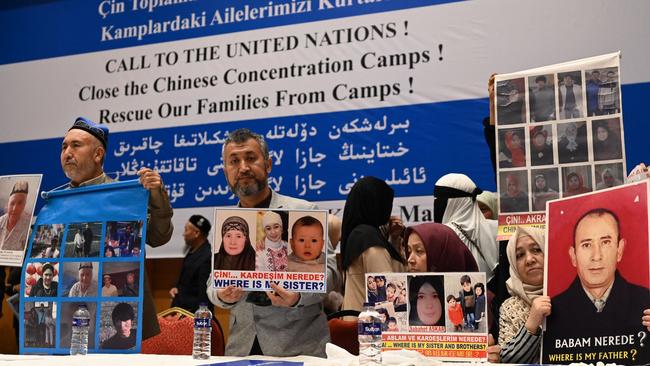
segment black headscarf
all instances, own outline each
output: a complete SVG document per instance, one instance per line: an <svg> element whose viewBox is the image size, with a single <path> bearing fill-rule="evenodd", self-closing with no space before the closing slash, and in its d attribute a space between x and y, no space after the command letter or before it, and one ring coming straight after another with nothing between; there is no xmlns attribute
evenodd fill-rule
<svg viewBox="0 0 650 366"><path fill-rule="evenodd" d="M405 263L403 258L381 233L379 227L388 222L392 209L394 193L391 187L382 180L369 176L361 179L354 184L346 200L342 223L341 247L342 261L342 269L347 269L356 258L368 248L374 246L380 246L386 249L392 258L400 262Z"/></svg>
<svg viewBox="0 0 650 366"><path fill-rule="evenodd" d="M224 221L221 228L222 238L222 244L218 251L214 256L214 269L229 270L255 270L255 251L252 246L250 240L249 228L247 222L242 218L238 216L231 216ZM223 237L229 230L237 230L242 232L246 238L243 251L237 255L231 255L226 252L223 243Z"/></svg>

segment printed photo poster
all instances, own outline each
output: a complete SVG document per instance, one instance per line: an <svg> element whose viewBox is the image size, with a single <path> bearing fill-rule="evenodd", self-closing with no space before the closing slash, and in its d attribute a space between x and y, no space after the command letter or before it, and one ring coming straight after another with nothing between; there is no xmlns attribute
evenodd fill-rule
<svg viewBox="0 0 650 366"><path fill-rule="evenodd" d="M545 294L551 297L551 314L547 317L543 337L542 364L597 363L628 365L650 363L649 330L641 324L644 309L650 309L649 210L649 180L548 202L547 247L545 266Z"/></svg>
<svg viewBox="0 0 650 366"><path fill-rule="evenodd" d="M241 208L217 209L215 210L213 250L213 287L224 288L231 285L251 291L270 291L272 281L290 291L322 293L326 292L327 228L327 210L245 209Z"/></svg>
<svg viewBox="0 0 650 366"><path fill-rule="evenodd" d="M499 193L499 223L498 240L507 240L520 225L543 227L546 222L546 202L556 199L609 188L623 184L626 170L623 122L620 86L620 51L599 56L507 74L495 75L497 179L497 189Z"/></svg>
<svg viewBox="0 0 650 366"><path fill-rule="evenodd" d="M144 274L144 248L146 228L148 193L137 180L45 192L45 204L39 213L32 232L21 279L23 290L20 295L20 353L57 354L69 354L74 313L85 306L89 314L89 353L140 353Z"/></svg>
<svg viewBox="0 0 650 366"><path fill-rule="evenodd" d="M485 292L486 280L484 273L369 273L365 274L366 284L366 301L374 304L382 322L382 351L408 349L417 351L428 357L445 361L487 361L487 335L488 333L486 296Z"/></svg>
<svg viewBox="0 0 650 366"><path fill-rule="evenodd" d="M37 198L39 193L42 175L16 175L0 176L0 265L13 266L22 266L24 256L35 206Z"/></svg>

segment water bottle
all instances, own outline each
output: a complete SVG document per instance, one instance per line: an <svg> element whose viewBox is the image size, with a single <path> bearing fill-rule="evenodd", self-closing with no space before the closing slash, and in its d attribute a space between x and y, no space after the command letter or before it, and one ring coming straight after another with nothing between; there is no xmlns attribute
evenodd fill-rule
<svg viewBox="0 0 650 366"><path fill-rule="evenodd" d="M88 350L88 336L90 324L90 315L86 304L79 304L78 309L74 312L72 320L72 333L70 349L70 355L86 355Z"/></svg>
<svg viewBox="0 0 650 366"><path fill-rule="evenodd" d="M374 308L373 303L364 303L364 308L358 317L358 330L359 352L359 366L381 365L381 353L382 339L381 335L382 323L379 314Z"/></svg>
<svg viewBox="0 0 650 366"><path fill-rule="evenodd" d="M207 307L207 303L201 303L198 310L195 312L194 323L193 351L192 355L194 359L209 359L211 355L211 325L212 313Z"/></svg>

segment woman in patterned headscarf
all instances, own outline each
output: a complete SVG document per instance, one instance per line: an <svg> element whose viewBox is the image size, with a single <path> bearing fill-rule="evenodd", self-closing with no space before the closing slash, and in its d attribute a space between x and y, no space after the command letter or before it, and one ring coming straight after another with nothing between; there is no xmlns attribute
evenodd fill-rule
<svg viewBox="0 0 650 366"><path fill-rule="evenodd" d="M218 251L214 256L214 269L227 270L255 270L255 251L250 243L249 227L246 221L242 218L238 216L231 216L224 221L221 228L222 243Z"/></svg>

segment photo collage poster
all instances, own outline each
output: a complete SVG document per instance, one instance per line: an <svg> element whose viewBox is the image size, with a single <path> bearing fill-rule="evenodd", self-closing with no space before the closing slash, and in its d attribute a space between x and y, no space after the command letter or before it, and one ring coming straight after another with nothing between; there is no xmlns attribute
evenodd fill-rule
<svg viewBox="0 0 650 366"><path fill-rule="evenodd" d="M251 291L272 291L271 283L275 283L290 291L299 292L326 293L326 269L328 230L326 210L309 210L218 208L215 212L215 225L213 247L213 288L224 288L231 285Z"/></svg>
<svg viewBox="0 0 650 366"><path fill-rule="evenodd" d="M485 273L474 272L446 273L366 273L366 302L373 303L380 316L382 323L382 351L407 349L417 351L425 356L440 360L459 361L487 361L488 328Z"/></svg>
<svg viewBox="0 0 650 366"><path fill-rule="evenodd" d="M499 193L499 223L498 240L507 240L519 225L544 227L546 221L545 210L547 201L613 187L624 183L626 174L625 151L620 80L620 52L508 74L495 75L497 189Z"/></svg>
<svg viewBox="0 0 650 366"><path fill-rule="evenodd" d="M547 317L543 335L541 364L597 363L626 365L650 363L650 332L642 323L643 310L650 309L649 210L649 180L549 202L546 242L545 279L544 293L551 298L551 314Z"/></svg>
<svg viewBox="0 0 650 366"><path fill-rule="evenodd" d="M148 193L137 180L46 192L45 204L39 213L32 232L21 279L20 318L20 353L57 354L69 354L72 332L73 314L84 304L90 315L88 345L88 353L139 353L141 343L141 327L144 278L144 266Z"/></svg>
<svg viewBox="0 0 650 366"><path fill-rule="evenodd" d="M22 265L36 201L39 193L42 175L18 175L0 176L0 265L9 266L20 266Z"/></svg>

